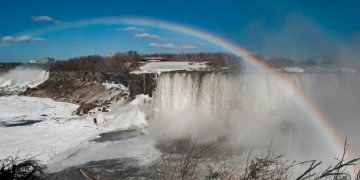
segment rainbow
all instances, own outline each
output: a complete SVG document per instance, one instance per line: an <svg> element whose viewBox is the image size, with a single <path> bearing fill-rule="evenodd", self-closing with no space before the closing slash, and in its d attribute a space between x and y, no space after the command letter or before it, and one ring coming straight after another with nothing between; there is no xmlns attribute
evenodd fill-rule
<svg viewBox="0 0 360 180"><path fill-rule="evenodd" d="M326 115L321 112L315 103L310 100L298 87L281 73L269 67L262 61L256 58L252 53L224 39L201 30L179 24L163 21L145 18L131 17L127 18L111 17L106 18L100 18L80 21L69 23L64 23L26 33L33 36L54 31L77 27L83 27L100 24L119 25L147 26L160 28L183 33L205 40L219 46L224 49L229 51L240 57L249 63L257 67L273 76L281 82L282 84L294 98L302 109L310 116L314 124L321 132L337 154L341 154L343 150L344 142L343 136L339 133L326 116ZM348 159L351 157L351 153L349 153Z"/></svg>

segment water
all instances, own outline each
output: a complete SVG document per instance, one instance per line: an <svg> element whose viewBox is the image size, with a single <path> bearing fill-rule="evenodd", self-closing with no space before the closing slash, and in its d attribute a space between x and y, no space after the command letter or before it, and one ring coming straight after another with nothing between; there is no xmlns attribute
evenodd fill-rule
<svg viewBox="0 0 360 180"><path fill-rule="evenodd" d="M41 120L21 120L17 121L9 123L3 123L5 127L10 127L25 126L29 126L34 124L37 123L41 122Z"/></svg>
<svg viewBox="0 0 360 180"><path fill-rule="evenodd" d="M94 161L83 164L78 166L70 167L62 171L50 174L45 177L45 179L53 180L62 179L72 180L85 179L83 175L81 174L80 169L84 171L88 176L95 177L99 175L100 179L106 179L110 180L115 179L158 179L153 169L149 167L140 166L138 160L131 158L121 158L117 159L111 159L98 161Z"/></svg>
<svg viewBox="0 0 360 180"><path fill-rule="evenodd" d="M1 75L0 76L0 96L6 96L15 95L19 94L23 92L29 87L34 87L48 79L49 76L49 72L44 70L42 67L35 67L19 66Z"/></svg>
<svg viewBox="0 0 360 180"><path fill-rule="evenodd" d="M115 141L119 141L121 140L133 138L140 135L143 135L143 133L139 131L135 130L125 130L121 131L115 131L106 133L102 133L98 135L101 137L92 140L90 141L98 142Z"/></svg>
<svg viewBox="0 0 360 180"><path fill-rule="evenodd" d="M317 127L309 115L297 102L297 98L288 93L288 89L275 78L266 73L258 72L172 72L160 74L152 105L157 109L158 114L150 127L154 133L161 139L171 139L183 138L190 135L195 139L206 142L217 140L218 137L227 136L228 140L239 146L246 148L253 146L260 148L271 144L276 148L297 158L304 159L330 159L337 155L331 148L332 142L328 142L320 132L322 127ZM331 122L342 135L349 137L353 152L360 152L360 143L356 141L359 134L355 127L360 127L360 123L357 119L360 115L358 108L360 104L360 82L359 73L321 72L314 73L284 73L284 76L290 80L303 91L309 99L313 100L320 110L328 116Z"/></svg>

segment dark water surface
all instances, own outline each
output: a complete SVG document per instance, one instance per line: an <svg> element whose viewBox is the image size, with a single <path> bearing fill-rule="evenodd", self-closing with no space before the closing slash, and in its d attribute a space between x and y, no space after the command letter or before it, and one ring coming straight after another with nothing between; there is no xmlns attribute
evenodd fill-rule
<svg viewBox="0 0 360 180"><path fill-rule="evenodd" d="M90 141L99 142L114 141L118 141L120 140L133 138L140 135L144 135L143 134L141 131L133 130L124 130L120 131L116 131L105 133L101 133L99 136L101 137L92 140Z"/></svg>
<svg viewBox="0 0 360 180"><path fill-rule="evenodd" d="M82 175L81 170L91 177L95 177L99 176L101 180L102 179L110 180L121 179L160 179L156 175L155 170L151 166L147 167L140 166L138 160L131 158L122 158L118 159L113 159L97 161L88 162L88 163L77 166L67 168L59 172L53 173L48 174L44 179L59 180L70 180L87 179Z"/></svg>
<svg viewBox="0 0 360 180"><path fill-rule="evenodd" d="M23 126L27 126L37 123L41 122L41 120L21 120L17 121L9 123L4 123L2 124L6 127L12 127Z"/></svg>
<svg viewBox="0 0 360 180"><path fill-rule="evenodd" d="M159 161L155 161L145 166L141 164L137 158L127 157L122 157L115 159L110 159L97 161L93 161L79 165L67 168L58 172L48 174L44 179L68 180L86 179L80 170L86 173L88 176L96 178L98 176L102 179L110 180L115 179L161 179L154 164ZM230 158L234 153L234 149L227 149L225 144L217 142L211 143L201 143L194 141L190 141L186 139L182 139L167 141L160 141L156 144L156 148L165 154L173 154L172 158L167 160L167 168L172 169L186 153L188 150L193 148L195 152L196 152L205 147L208 147L204 154L209 162L216 161L219 156ZM126 130L124 131L116 131L100 134L100 137L99 137L90 141L100 143L111 141L118 141L133 138L144 134L140 131L134 130ZM244 153L241 151L236 153Z"/></svg>

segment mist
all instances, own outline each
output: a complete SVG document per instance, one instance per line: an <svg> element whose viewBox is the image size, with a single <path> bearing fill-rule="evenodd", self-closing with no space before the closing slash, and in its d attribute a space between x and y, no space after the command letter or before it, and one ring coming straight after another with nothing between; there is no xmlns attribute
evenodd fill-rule
<svg viewBox="0 0 360 180"><path fill-rule="evenodd" d="M280 26L271 28L268 26L265 19L259 19L251 22L241 30L244 35L243 41L248 49L268 58L275 57L281 57L288 58L299 61L309 59L309 58L317 60L319 62L328 61L332 61L344 66L356 64L359 65L360 53L358 50L360 47L360 33L352 33L345 36L336 33L336 31L330 32L325 30L324 26L319 24L316 20L295 12L287 15L282 19L277 20Z"/></svg>
<svg viewBox="0 0 360 180"><path fill-rule="evenodd" d="M199 73L195 74L179 73L164 73L160 75L157 88L153 100L153 105L157 110L157 114L150 122L150 131L158 141L180 139L190 136L199 142L204 143L218 141L225 138L227 145L235 151L246 152L252 148L261 153L271 145L275 149L293 159L300 160L316 159L321 160L328 160L339 155L334 146L334 140L328 141L321 132L323 127L318 127L314 121L309 115L297 102L296 98L287 92L286 87L282 86L276 79L263 72L245 72L243 73ZM340 73L332 72L330 73L284 73L284 75L294 83L328 116L330 121L342 135L342 139L348 138L351 144L351 148L355 155L360 153L360 144L356 139L360 135L356 129L360 125L357 119L360 114L357 109L360 104L360 97L357 93L360 89L359 73Z"/></svg>
<svg viewBox="0 0 360 180"><path fill-rule="evenodd" d="M48 78L48 74L47 71L42 68L38 67L20 66L17 67L11 70L0 76L0 87L4 87L19 86L21 87L26 86L33 84L37 84L42 82L46 80Z"/></svg>

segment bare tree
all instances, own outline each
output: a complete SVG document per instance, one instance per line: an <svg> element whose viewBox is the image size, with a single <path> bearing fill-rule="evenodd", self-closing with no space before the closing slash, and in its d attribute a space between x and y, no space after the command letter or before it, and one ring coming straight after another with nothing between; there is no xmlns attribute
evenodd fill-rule
<svg viewBox="0 0 360 180"><path fill-rule="evenodd" d="M356 162L360 160L360 158L355 158L348 160L347 161L345 157L349 147L349 143L348 145L347 140L346 138L345 141L342 155L340 159L336 159L339 161L334 166L330 165L322 172L317 176L316 177L316 172L313 170L323 162L319 161L321 162L316 162L316 160L310 161L311 163L308 169L300 176L296 179L309 179L311 176L315 179L325 179L344 180L348 180L352 179L353 176L355 176L354 179L359 180L360 178L360 171L352 176L350 173L349 168L356 166Z"/></svg>
<svg viewBox="0 0 360 180"><path fill-rule="evenodd" d="M163 154L160 160L155 164L156 170L163 179L192 179L223 180L231 180L236 179L243 180L262 179L281 180L294 179L301 180L312 179L316 180L320 179L349 180L351 179L360 180L360 171L356 173L352 176L349 172L349 168L353 167L360 158L356 158L349 160L345 159L348 147L346 139L342 156L334 166L329 166L323 171L317 172L316 170L323 162L314 160L297 163L293 161L286 160L284 155L275 153L270 146L267 152L259 156L252 156L252 148L249 152L247 158L245 167L241 168L225 163L217 163L219 162L205 164L206 157L205 152L209 150L210 146L204 146L195 150L196 143L187 146L188 148L186 154L182 156L177 156L172 153L168 154ZM310 166L307 168L295 178L292 177L295 169L308 164ZM207 173L200 172L202 166L206 166Z"/></svg>
<svg viewBox="0 0 360 180"><path fill-rule="evenodd" d="M204 162L206 160L205 153L212 145L212 144L207 145L198 147L197 145L197 141L191 144L190 137L187 141L187 148L185 156L177 156L172 152L162 155L159 161L155 162L154 166L158 174L164 179L180 179L184 180L191 179L196 179L199 174L199 168Z"/></svg>

